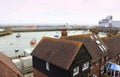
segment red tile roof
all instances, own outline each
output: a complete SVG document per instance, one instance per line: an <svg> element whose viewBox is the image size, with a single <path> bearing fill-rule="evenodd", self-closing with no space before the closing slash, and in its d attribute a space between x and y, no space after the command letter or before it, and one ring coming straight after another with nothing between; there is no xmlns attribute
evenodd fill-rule
<svg viewBox="0 0 120 77"><path fill-rule="evenodd" d="M14 74L18 75L19 73L20 77L24 77L23 76L21 73L12 62L9 58L9 57L0 52L0 69L4 69L0 71L1 72L3 72L2 74L0 73L0 77L6 77L4 76L10 77L12 76L12 74ZM9 75L8 71L12 71L13 72L9 74L11 74L11 76L9 76ZM4 72L2 71L6 71ZM16 75L16 77L17 77L17 76Z"/></svg>
<svg viewBox="0 0 120 77"><path fill-rule="evenodd" d="M45 37L44 36L40 42L33 51L32 55L33 55L39 58L51 63L64 69L68 69L70 66L72 62L77 54L79 50L82 45L82 43L80 42L71 41L59 39L56 39Z"/></svg>

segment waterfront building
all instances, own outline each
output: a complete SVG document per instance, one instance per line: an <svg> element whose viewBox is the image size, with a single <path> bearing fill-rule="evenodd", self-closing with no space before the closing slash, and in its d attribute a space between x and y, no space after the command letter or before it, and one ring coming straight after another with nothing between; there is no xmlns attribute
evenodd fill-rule
<svg viewBox="0 0 120 77"><path fill-rule="evenodd" d="M109 35L103 38L102 39L107 46L108 48L108 55L105 59L105 61L104 59L105 63L112 62L110 63L115 63L119 65L120 65L120 42L119 44L120 40L120 34L117 34L117 33L113 35L112 33L109 34L107 34ZM104 72L108 74L109 75L113 75L111 71L111 73L107 73L109 72L108 69L104 68L106 70ZM117 75L120 74L120 71L116 71Z"/></svg>
<svg viewBox="0 0 120 77"><path fill-rule="evenodd" d="M92 57L92 60L90 64L91 65L90 68L89 77L101 77L102 74L106 72L105 64L108 62L117 63L115 64L120 64L120 50L119 52L120 48L120 42L119 44L120 38L120 34L116 34L118 33L115 31L112 32L112 31L108 34L109 35L103 38L98 37L98 35L97 30L93 30L91 31L94 33L90 34L77 35L69 36L65 37L65 41L66 40L78 41L83 42L83 43L87 49L89 53Z"/></svg>
<svg viewBox="0 0 120 77"><path fill-rule="evenodd" d="M120 20L112 20L113 17L111 16L107 16L106 18L99 21L98 23L100 27L120 27Z"/></svg>
<svg viewBox="0 0 120 77"><path fill-rule="evenodd" d="M104 37L100 38L98 35L98 31L99 30L95 29L91 31L93 32L89 34L73 35L69 36L68 35L66 30L61 32L61 37L60 39L56 39L44 37L33 51L32 56L33 54L33 65L35 77L73 77L103 77L103 75L105 75L104 77L113 75L113 70L110 70L110 71L105 67L107 63L111 62L111 63L116 65L120 65L120 42L119 44L120 38L120 33L119 35L117 31L111 31ZM77 52L76 57L75 57L68 55L75 51L72 49L77 49L75 47L73 48L73 42L80 43L81 43L81 47L77 47L80 50L75 52ZM115 73L114 75L118 76L120 73L119 71L115 71L114 73ZM63 64L67 65L69 64L69 68L67 70L66 68ZM75 74L77 73L74 74L74 70L78 71L78 68L79 68L79 73ZM84 49L84 53L86 52L86 54L84 54L82 53L82 49ZM77 67L76 64L72 64L74 63L78 63L79 66L79 67ZM71 63L69 63L68 60L71 61L73 62ZM85 69L84 71L83 66L88 69ZM69 53L67 49L67 47L69 49ZM89 60L86 60L86 58L89 58ZM64 62L66 62L66 63L67 64L63 63ZM82 63L79 64L79 62L80 62ZM76 58L79 57L79 59ZM80 54L78 53L81 52ZM75 45L77 46L77 44ZM89 67L88 65L89 63ZM61 53L58 53L59 52Z"/></svg>
<svg viewBox="0 0 120 77"><path fill-rule="evenodd" d="M89 64L91 60L91 57L86 48L86 46L84 46L82 42L72 41L59 39L44 37L42 39L33 51L32 53L33 59L34 76L37 77L74 77L72 76L77 77L87 77L90 70L90 68Z"/></svg>
<svg viewBox="0 0 120 77"><path fill-rule="evenodd" d="M0 77L23 77L23 75L22 74L12 62L9 58L9 57L0 52Z"/></svg>
<svg viewBox="0 0 120 77"><path fill-rule="evenodd" d="M108 33L110 34L107 34L107 36L103 38L101 38L97 35L98 33L99 32L95 29L91 31L94 33L90 34L76 35L71 36L67 36L65 39L67 40L71 40L83 42L83 43L86 47L89 53L92 57L92 61L93 59L94 61L93 63L91 60L90 66L91 64L90 68L91 68L90 70L89 77L101 77L101 74L105 72L106 68L104 68L106 63L108 62L112 62L118 64L120 64L120 50L119 52L120 48L120 42L119 44L120 38L120 34L117 33L117 31L112 31ZM102 54L100 58L99 56L100 54L99 52L103 53ZM99 58L100 59L96 60L95 59ZM96 44L93 43L95 42ZM97 50L99 49L100 51ZM93 54L94 52L94 56ZM90 39L92 40L89 40ZM91 50L92 49L94 50ZM97 56L98 54L98 57Z"/></svg>
<svg viewBox="0 0 120 77"><path fill-rule="evenodd" d="M75 41L82 42L84 44L87 49L89 53L92 57L92 59L90 63L90 68L89 77L95 77L95 76L99 77L100 75L100 69L103 70L104 70L102 64L101 66L102 62L101 64L102 58L103 60L105 56L106 58L107 52L107 48L103 41L97 36L99 35L91 34L84 34L82 35L78 35L68 36L64 39L67 40Z"/></svg>

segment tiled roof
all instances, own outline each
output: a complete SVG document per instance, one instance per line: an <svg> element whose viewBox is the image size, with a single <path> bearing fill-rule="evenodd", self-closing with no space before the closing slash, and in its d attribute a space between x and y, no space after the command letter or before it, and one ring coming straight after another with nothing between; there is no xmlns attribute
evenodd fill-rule
<svg viewBox="0 0 120 77"><path fill-rule="evenodd" d="M119 54L120 54L120 36L118 35L116 36L114 36L109 38L105 37L107 38L102 38L105 43L108 47L108 54L110 58L113 58Z"/></svg>
<svg viewBox="0 0 120 77"><path fill-rule="evenodd" d="M68 69L70 66L75 57L79 50L82 45L82 43L80 42L71 41L59 39L56 39L45 37L44 36L40 42L33 51L32 55L33 55L39 58L51 63L64 69Z"/></svg>
<svg viewBox="0 0 120 77"><path fill-rule="evenodd" d="M84 34L80 35L76 35L68 36L64 39L69 40L70 40L82 42L88 51L92 58L92 63L95 62L100 59L104 56L102 53L102 52L96 43L95 40L91 39L90 37L91 35L94 36L93 34ZM101 41L103 40L100 40L100 38L96 35L98 39ZM95 39L95 38L94 37L94 39ZM102 42L102 43L103 43L104 42Z"/></svg>
<svg viewBox="0 0 120 77"><path fill-rule="evenodd" d="M0 64L5 66L6 67L1 67L5 69L4 70L6 69L6 72L4 72L3 71L2 76L1 75L0 73L0 77L2 77L3 75L4 74L8 74L6 73L8 70L8 69L13 71L14 73L18 75L19 73L20 77L24 77L23 76L21 73L12 62L9 58L9 57L0 52ZM8 75L4 75L9 77L11 76ZM11 72L11 74L12 74L12 73ZM0 68L0 69L1 69L1 68Z"/></svg>

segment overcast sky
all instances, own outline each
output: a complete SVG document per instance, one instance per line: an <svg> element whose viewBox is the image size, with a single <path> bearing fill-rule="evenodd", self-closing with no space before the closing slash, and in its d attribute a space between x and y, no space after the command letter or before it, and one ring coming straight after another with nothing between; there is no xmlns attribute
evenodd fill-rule
<svg viewBox="0 0 120 77"><path fill-rule="evenodd" d="M0 24L63 24L67 23L72 24L98 24L98 21L105 17L109 15L111 15L113 16L113 20L120 20L120 0L0 0Z"/></svg>

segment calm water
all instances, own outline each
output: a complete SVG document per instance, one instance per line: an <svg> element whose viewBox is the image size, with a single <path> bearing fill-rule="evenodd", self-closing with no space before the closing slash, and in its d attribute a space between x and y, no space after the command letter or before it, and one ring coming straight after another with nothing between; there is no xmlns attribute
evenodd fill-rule
<svg viewBox="0 0 120 77"><path fill-rule="evenodd" d="M53 36L58 35L59 36L58 39L60 37L61 33L61 31L51 31L47 32L49 31L45 31L43 32L25 32L21 33L20 32L21 36L20 38L16 38L17 33L14 33L11 35L0 37L0 51L4 53L10 57L20 55L18 54L23 54L24 49L30 49L35 48L35 47L37 44L33 46L34 45L30 45L30 41L34 38L36 38L36 42L38 43L43 36L51 37L56 38ZM88 33L88 30L87 32L85 31L68 31L68 35L73 35L77 34ZM19 52L15 52L16 49L20 51Z"/></svg>

